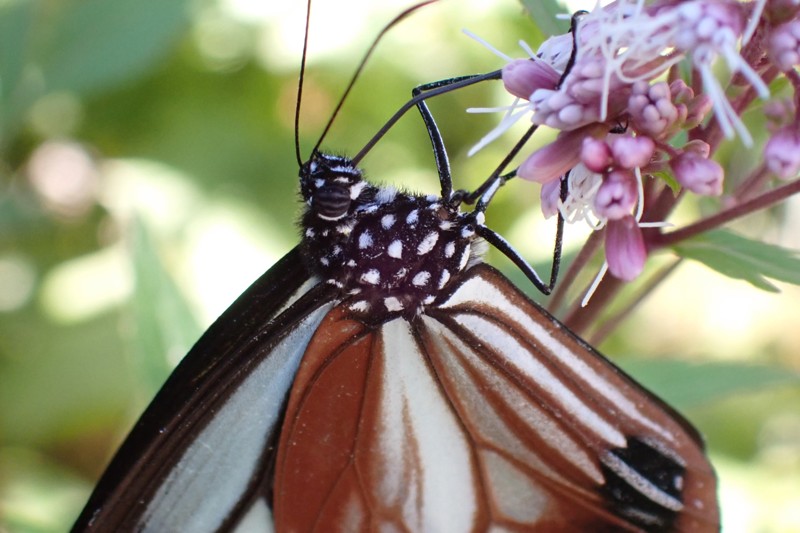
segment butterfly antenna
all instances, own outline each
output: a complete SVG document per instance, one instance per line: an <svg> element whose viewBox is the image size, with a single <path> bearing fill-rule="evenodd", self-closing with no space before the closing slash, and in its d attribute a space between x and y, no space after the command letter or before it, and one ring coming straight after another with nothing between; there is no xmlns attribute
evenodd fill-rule
<svg viewBox="0 0 800 533"><path fill-rule="evenodd" d="M302 56L298 84L294 122L294 141L297 161L299 167L303 167L303 161L300 148L299 137L299 124L301 105L305 74L308 45L311 5L311 0L307 0L307 6Z"/></svg>
<svg viewBox="0 0 800 533"><path fill-rule="evenodd" d="M312 154L316 152L326 136L339 112L370 57L380 41L388 31L398 23L415 11L423 7L438 1L439 0L426 0L410 7L403 11L388 23L379 33L367 51L357 68L324 129L318 141L312 150ZM305 62L305 51L304 53L303 62ZM298 158L300 157L298 147ZM301 72L301 81L302 79L302 70Z"/></svg>

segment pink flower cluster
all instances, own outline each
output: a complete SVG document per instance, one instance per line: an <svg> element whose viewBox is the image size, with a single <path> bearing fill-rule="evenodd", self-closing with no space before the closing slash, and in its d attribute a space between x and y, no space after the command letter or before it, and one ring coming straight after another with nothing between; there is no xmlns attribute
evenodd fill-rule
<svg viewBox="0 0 800 533"><path fill-rule="evenodd" d="M516 98L501 125L481 142L481 146L525 115L534 123L561 130L555 141L530 154L519 167L517 176L542 184L542 207L546 217L560 211L567 220L586 219L597 229L606 228L605 251L608 270L619 279L632 280L641 273L648 253L640 226L644 194L643 180L670 174L670 185L698 195L722 195L724 170L711 156L720 139L700 134L711 130L709 119L723 136L738 136L746 146L753 142L740 117L741 111L711 71L718 59L724 60L737 85L747 87L756 96L767 98L770 94L763 76L771 69L793 72L800 61L800 3L796 0L757 0L748 4L733 0L617 0L586 15L578 21L576 33L552 37L526 59L511 60L503 69L504 88ZM800 122L795 118L777 130L765 147L766 167L784 180L800 172ZM680 78L682 61L693 72L691 87ZM569 186L566 200L559 198L560 182L565 178ZM571 68L566 69L574 42L577 48ZM756 46L748 46L749 40L758 31Z"/></svg>

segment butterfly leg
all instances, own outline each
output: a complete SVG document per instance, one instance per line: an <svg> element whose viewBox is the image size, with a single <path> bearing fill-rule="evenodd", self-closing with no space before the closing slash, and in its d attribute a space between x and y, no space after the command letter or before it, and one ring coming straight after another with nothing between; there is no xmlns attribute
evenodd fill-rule
<svg viewBox="0 0 800 533"><path fill-rule="evenodd" d="M475 80L479 76L467 75L433 82L420 85L412 89L412 101L416 101L416 105L421 115L431 141L440 182L442 198L450 200L453 194L452 179L449 161L442 136L433 116L429 109L425 100L432 95L432 91L437 91L436 94L440 94L454 90L453 86L463 87L461 82ZM445 87L448 91L441 91Z"/></svg>
<svg viewBox="0 0 800 533"><path fill-rule="evenodd" d="M453 86L462 87L461 82L475 80L476 76L463 76L420 85L412 90L412 101L416 101L416 105L422 117L431 141L440 181L442 198L453 199L452 178L446 148L440 130L422 95L430 98L432 90L442 95L442 88L453 90ZM558 216L552 268L549 282L545 283L531 265L500 235L480 223L475 224L477 233L515 263L542 294L550 294L556 282L560 265L562 247L564 219L559 211ZM497 190L507 181L516 176L516 170L505 174L501 174L538 128L534 125L529 128L485 182L472 193L455 194L457 201L469 204L477 202L474 214L483 213ZM566 180L562 180L561 201L567 197Z"/></svg>

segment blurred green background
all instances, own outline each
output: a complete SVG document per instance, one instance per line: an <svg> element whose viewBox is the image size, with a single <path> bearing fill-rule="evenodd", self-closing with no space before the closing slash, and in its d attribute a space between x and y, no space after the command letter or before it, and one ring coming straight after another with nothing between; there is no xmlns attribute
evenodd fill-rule
<svg viewBox="0 0 800 533"><path fill-rule="evenodd" d="M106 461L167 374L203 330L243 289L297 242L296 166L292 136L294 105L304 18L303 3L266 0L1 0L0 9L0 531L64 532L78 513ZM697 265L685 264L599 348L681 409L704 433L720 476L725 532L800 531L800 306L795 286L775 295L723 277ZM372 59L323 146L329 150L355 154L419 83L499 68L504 62L460 32L467 27L510 55L523 55L515 42L521 37L534 46L556 26L545 14L552 2L531 2L540 10L538 27L515 1L446 0L421 11L390 32ZM382 25L410 4L407 0L315 0L301 131L304 154L310 151L357 62ZM439 98L432 106L450 148L458 187L467 187L489 173L514 140L511 134L468 160L465 151L495 124L498 116L465 114L465 107L507 104L497 87L491 84ZM410 112L363 162L373 179L427 192L438 192L433 162L421 119ZM551 253L553 226L540 220L536 185L512 182L490 211L489 222L532 259L545 262ZM800 249L800 219L795 200L772 212L749 218L741 230ZM727 149L731 172L756 165L758 150L746 151L734 141ZM705 206L685 206L675 220L694 220ZM568 228L572 248L586 236L585 228ZM529 286L513 268L492 256L522 286Z"/></svg>

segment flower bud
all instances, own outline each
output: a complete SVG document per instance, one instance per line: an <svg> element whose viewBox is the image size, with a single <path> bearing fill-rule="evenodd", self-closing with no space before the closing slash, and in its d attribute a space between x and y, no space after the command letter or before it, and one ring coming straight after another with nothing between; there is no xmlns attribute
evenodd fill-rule
<svg viewBox="0 0 800 533"><path fill-rule="evenodd" d="M683 129L691 129L699 125L705 118L708 113L712 110L714 103L712 98L707 94L701 94L691 100L687 105L687 112L684 120Z"/></svg>
<svg viewBox="0 0 800 533"><path fill-rule="evenodd" d="M710 154L711 147L707 142L697 139L690 141L683 146L683 152L692 152L699 155L703 158L708 158Z"/></svg>
<svg viewBox="0 0 800 533"><path fill-rule="evenodd" d="M548 64L543 61L527 59L516 59L505 65L502 70L502 79L506 90L514 96L529 100L536 89L554 89L560 78L560 74Z"/></svg>
<svg viewBox="0 0 800 533"><path fill-rule="evenodd" d="M549 218L557 214L560 196L562 177L561 179L553 180L542 185L540 193L541 210L545 218Z"/></svg>
<svg viewBox="0 0 800 533"><path fill-rule="evenodd" d="M617 220L630 215L637 200L638 194L635 177L632 172L623 170L615 170L605 176L594 198L594 211L601 218L609 220Z"/></svg>
<svg viewBox="0 0 800 533"><path fill-rule="evenodd" d="M796 177L800 168L800 133L796 126L789 126L781 129L772 136L767 143L764 150L764 158L767 168L774 174L781 179L787 180Z"/></svg>
<svg viewBox="0 0 800 533"><path fill-rule="evenodd" d="M587 168L593 172L601 173L607 170L613 162L611 150L606 142L592 137L585 137L583 141L580 155L581 161Z"/></svg>
<svg viewBox="0 0 800 533"><path fill-rule="evenodd" d="M637 167L645 167L650 161L653 156L655 149L655 143L650 137L642 135L635 137L628 135L615 136L611 142L611 151L613 155L614 161L618 167L625 169L633 169Z"/></svg>
<svg viewBox="0 0 800 533"><path fill-rule="evenodd" d="M800 1L796 0L768 0L766 8L766 17L773 23L778 23L786 21L795 17L800 9Z"/></svg>
<svg viewBox="0 0 800 533"><path fill-rule="evenodd" d="M670 165L677 181L684 187L697 194L706 195L720 195L722 191L722 186L724 175L724 171L720 165L714 161L706 158L694 151L687 151L670 160Z"/></svg>
<svg viewBox="0 0 800 533"><path fill-rule="evenodd" d="M650 85L642 79L633 84L631 94L628 101L628 111L634 126L636 130L654 137L659 137L675 124L681 115L673 102L669 86L664 82L660 82Z"/></svg>
<svg viewBox="0 0 800 533"><path fill-rule="evenodd" d="M630 214L618 220L610 220L606 228L605 243L605 251L609 272L616 277L625 281L631 281L641 274L647 257L647 252L642 234L635 218Z"/></svg>
<svg viewBox="0 0 800 533"><path fill-rule="evenodd" d="M796 65L800 64L800 20L795 19L779 25L773 28L770 32L767 44L769 58L778 69L785 72L790 70Z"/></svg>
<svg viewBox="0 0 800 533"><path fill-rule="evenodd" d="M580 153L579 148L586 133L584 130L573 130L560 133L555 141L539 149L530 155L520 166L517 174L520 178L540 183L546 183L563 175L580 161Z"/></svg>

